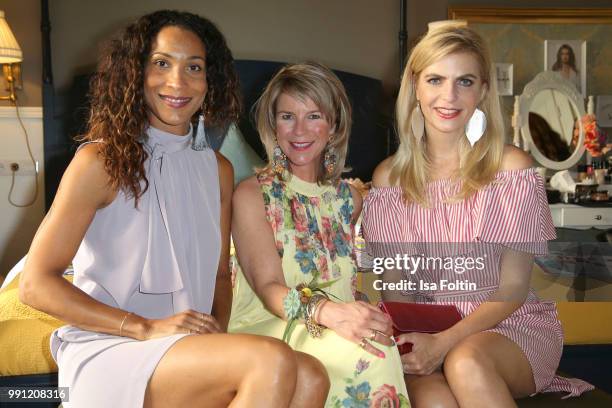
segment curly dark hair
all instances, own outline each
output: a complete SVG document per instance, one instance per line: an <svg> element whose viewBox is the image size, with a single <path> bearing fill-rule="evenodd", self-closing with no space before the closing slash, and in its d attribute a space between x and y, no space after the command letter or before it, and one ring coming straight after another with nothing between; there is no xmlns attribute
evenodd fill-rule
<svg viewBox="0 0 612 408"><path fill-rule="evenodd" d="M139 199L149 186L145 173L144 163L148 156L142 144L148 123L147 108L144 95L144 78L145 68L151 51L152 43L163 27L177 26L193 32L202 40L206 51L206 74L208 89L204 102L206 122L207 126L226 126L237 119L241 110L241 102L238 78L234 68L232 55L222 34L212 22L195 14L170 10L161 10L141 17L135 22L124 29L118 37L110 41L103 53L96 73L91 79L89 92L90 110L86 134L80 137L80 141L102 141L100 151L112 188L124 191L128 197L134 197L136 207ZM197 113L192 120L196 121Z"/></svg>

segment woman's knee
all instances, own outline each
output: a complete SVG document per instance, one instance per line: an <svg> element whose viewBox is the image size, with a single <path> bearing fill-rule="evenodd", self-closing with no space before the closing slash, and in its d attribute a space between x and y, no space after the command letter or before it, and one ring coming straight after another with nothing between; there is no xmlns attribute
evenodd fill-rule
<svg viewBox="0 0 612 408"><path fill-rule="evenodd" d="M310 355L300 352L295 352L298 364L298 383L300 387L304 387L310 390L315 390L325 392L326 396L331 386L329 376L325 367L318 359Z"/></svg>
<svg viewBox="0 0 612 408"><path fill-rule="evenodd" d="M413 408L457 408L458 405L443 375L439 371L426 376L418 376L414 375L406 376L406 383L410 401Z"/></svg>
<svg viewBox="0 0 612 408"><path fill-rule="evenodd" d="M484 381L495 371L494 362L486 354L473 345L468 343L461 343L450 351L446 356L443 367L444 374L450 384L455 385L469 386L478 385L480 381Z"/></svg>
<svg viewBox="0 0 612 408"><path fill-rule="evenodd" d="M256 336L258 337L253 339L254 343L250 345L252 352L252 360L256 369L266 371L273 375L280 381L291 381L295 382L297 379L298 363L294 351L288 345L281 341L270 337Z"/></svg>

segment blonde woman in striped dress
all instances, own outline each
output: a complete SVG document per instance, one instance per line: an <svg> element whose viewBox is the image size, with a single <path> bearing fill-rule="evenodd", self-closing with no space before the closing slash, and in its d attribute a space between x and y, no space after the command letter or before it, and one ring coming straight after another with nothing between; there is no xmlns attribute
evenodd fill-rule
<svg viewBox="0 0 612 408"><path fill-rule="evenodd" d="M543 181L531 167L531 158L519 149L504 144L503 123L488 50L482 38L468 27L450 23L431 28L413 50L405 70L397 103L397 113L400 144L397 153L380 164L373 177L373 188L364 203L364 235L374 257L394 256L400 251L420 263L438 259L446 263L421 264L409 273L396 268L386 272L385 281L412 281L417 285L402 291L385 291L382 296L388 300L455 304L464 319L439 334L412 333L401 335L398 344L413 343L412 352L402 355L402 364L412 406L475 407L513 407L516 399L540 392L563 391L576 395L593 387L584 382L555 376L562 350L563 334L554 303L539 300L529 286L534 255L547 253L547 241L555 238L555 231L547 204Z"/></svg>

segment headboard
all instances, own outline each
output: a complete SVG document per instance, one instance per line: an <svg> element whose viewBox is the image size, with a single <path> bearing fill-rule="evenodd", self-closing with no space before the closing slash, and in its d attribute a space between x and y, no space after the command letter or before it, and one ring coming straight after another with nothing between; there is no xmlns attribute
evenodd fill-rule
<svg viewBox="0 0 612 408"><path fill-rule="evenodd" d="M353 123L349 143L347 166L351 168L345 177L358 177L365 181L370 180L374 169L378 163L390 154L392 129L391 118L382 111L383 101L383 89L381 81L371 78L342 71L334 71L344 85L353 108ZM44 111L46 208L50 207L62 175L73 155L76 147L74 137L84 131L88 113L87 93L90 75L77 75L70 88L61 93L56 93L51 84L44 84L43 97ZM252 119L251 109L269 80L285 64L280 62L245 60L236 60L235 64L240 80L244 103L244 110L239 121L238 125L247 142L263 159L265 155ZM213 147L219 148L219 143L212 142ZM213 135L223 133L212 130Z"/></svg>

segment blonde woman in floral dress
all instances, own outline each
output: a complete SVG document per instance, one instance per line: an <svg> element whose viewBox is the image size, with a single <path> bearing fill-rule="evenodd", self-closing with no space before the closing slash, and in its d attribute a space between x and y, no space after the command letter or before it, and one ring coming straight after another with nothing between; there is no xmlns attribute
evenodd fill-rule
<svg viewBox="0 0 612 408"><path fill-rule="evenodd" d="M355 264L353 256L353 227L361 209L361 198L358 192L340 178L344 165L351 122L350 105L342 84L329 69L313 62L286 66L270 82L258 103L256 116L258 129L271 161L262 171L238 186L234 194L232 231L240 266L235 284L230 331L283 338L293 297L298 306L300 300L295 288L304 283L316 282L315 286L323 287L329 298L313 296L308 303L307 324L300 320L288 340L293 349L317 357L327 369L332 384L325 405L331 407L409 407L399 355L392 339L391 320L373 305L355 300Z"/></svg>

